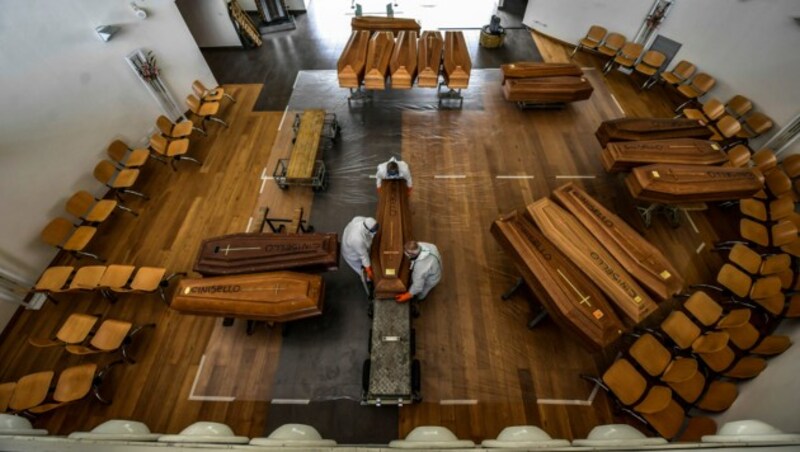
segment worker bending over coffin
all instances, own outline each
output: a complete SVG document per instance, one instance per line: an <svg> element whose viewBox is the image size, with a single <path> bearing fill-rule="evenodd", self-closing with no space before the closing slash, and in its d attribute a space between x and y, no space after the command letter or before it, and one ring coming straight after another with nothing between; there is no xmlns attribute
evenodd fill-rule
<svg viewBox="0 0 800 452"><path fill-rule="evenodd" d="M405 303L415 297L419 301L424 300L430 291L440 282L442 275L441 256L437 247L430 243L413 241L409 241L404 246L404 253L410 259L411 277L411 283L407 292L400 294L395 297L396 301L400 303Z"/></svg>
<svg viewBox="0 0 800 452"><path fill-rule="evenodd" d="M408 164L402 161L398 161L393 157L386 162L379 164L377 168L376 181L378 191L380 191L383 180L405 179L409 194L410 194L412 187L412 178Z"/></svg>
<svg viewBox="0 0 800 452"><path fill-rule="evenodd" d="M374 218L369 217L355 216L348 224L345 228L342 235L341 250L341 255L347 263L359 276L363 281L365 273L367 280L373 280L373 272L370 257L370 251L373 239L379 228L379 225Z"/></svg>

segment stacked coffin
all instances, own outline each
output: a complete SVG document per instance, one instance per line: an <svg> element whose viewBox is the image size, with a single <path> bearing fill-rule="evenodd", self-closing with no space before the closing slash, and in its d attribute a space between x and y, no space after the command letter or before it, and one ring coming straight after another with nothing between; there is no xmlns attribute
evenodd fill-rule
<svg viewBox="0 0 800 452"><path fill-rule="evenodd" d="M574 64L525 62L519 62L500 66L503 74L503 92L506 99L510 101L538 104L559 104L588 99L593 91L593 87L583 76L582 70Z"/></svg>
<svg viewBox="0 0 800 452"><path fill-rule="evenodd" d="M462 31L447 31L445 34L444 44L443 61L442 65L445 84L451 89L465 89L468 87L471 69L471 60L464 36Z"/></svg>
<svg viewBox="0 0 800 452"><path fill-rule="evenodd" d="M443 41L441 33L437 31L424 31L418 42L418 87L437 88L441 63L443 46Z"/></svg>
<svg viewBox="0 0 800 452"><path fill-rule="evenodd" d="M710 130L698 120L689 119L645 118L621 118L623 119L608 120L602 122L595 134L601 146L605 147L609 142L624 141L640 141L684 138L709 139L712 134Z"/></svg>
<svg viewBox="0 0 800 452"><path fill-rule="evenodd" d="M747 168L717 167L694 165L670 165L657 164L634 168L625 180L627 187L634 198L638 200L668 204L723 201L736 200L751 197L763 189L763 182L755 170Z"/></svg>
<svg viewBox="0 0 800 452"><path fill-rule="evenodd" d="M558 324L568 329L592 349L602 349L618 338L624 331L641 322L657 309L656 301L667 300L682 290L684 281L663 254L622 220L578 187L568 184L554 191L553 196L557 204L546 197L528 206L525 214L514 213L500 218L492 225L492 232L514 261L518 269L541 303Z"/></svg>
<svg viewBox="0 0 800 452"><path fill-rule="evenodd" d="M602 164L607 172L625 172L635 167L651 164L706 165L719 165L728 161L728 157L718 144L710 141L686 138L642 141L629 141L609 142L603 150L601 156Z"/></svg>
<svg viewBox="0 0 800 452"><path fill-rule="evenodd" d="M420 26L416 20L408 18L394 18L374 16L362 16L351 19L351 29L354 31L366 31L370 32L379 31L390 31L396 34L402 31L409 31L420 32Z"/></svg>
<svg viewBox="0 0 800 452"><path fill-rule="evenodd" d="M337 70L339 83L340 87L347 88L357 88L361 85L364 75L370 35L369 31L354 31L346 45L337 63Z"/></svg>
<svg viewBox="0 0 800 452"><path fill-rule="evenodd" d="M390 71L392 83L392 87L396 89L410 89L416 77L418 60L417 59L418 33L415 31L400 31L397 37L391 57L390 62Z"/></svg>
<svg viewBox="0 0 800 452"><path fill-rule="evenodd" d="M364 81L365 88L370 89L384 90L389 68L389 63L394 45L394 38L392 33L387 31L380 31L374 33L369 43L366 61Z"/></svg>

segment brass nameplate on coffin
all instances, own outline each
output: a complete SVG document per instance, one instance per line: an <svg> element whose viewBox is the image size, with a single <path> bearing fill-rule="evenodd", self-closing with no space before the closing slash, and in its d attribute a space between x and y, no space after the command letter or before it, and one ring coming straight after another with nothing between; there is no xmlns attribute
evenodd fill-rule
<svg viewBox="0 0 800 452"><path fill-rule="evenodd" d="M384 273L387 276L395 276L396 274L396 273L395 269L386 269Z"/></svg>

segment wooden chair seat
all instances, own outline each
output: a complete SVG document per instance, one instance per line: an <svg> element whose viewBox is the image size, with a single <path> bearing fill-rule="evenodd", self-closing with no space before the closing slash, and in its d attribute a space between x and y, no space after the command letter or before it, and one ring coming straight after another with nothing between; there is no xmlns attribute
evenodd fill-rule
<svg viewBox="0 0 800 452"><path fill-rule="evenodd" d="M685 412L681 406L674 400L670 398L665 409L655 413L648 413L642 415L651 427L661 436L669 439L675 437L678 433L685 420Z"/></svg>
<svg viewBox="0 0 800 452"><path fill-rule="evenodd" d="M759 278L754 281L751 288L749 296L752 299L759 299L768 298L780 294L782 287L780 278L771 274L770 276Z"/></svg>
<svg viewBox="0 0 800 452"><path fill-rule="evenodd" d="M87 226L79 226L63 245L63 249L68 251L77 250L83 250L88 244L94 236L97 230L95 227Z"/></svg>
<svg viewBox="0 0 800 452"><path fill-rule="evenodd" d="M635 64L636 60L640 57L643 50L642 44L630 42L627 42L623 47L614 60L617 64L623 67L630 68Z"/></svg>
<svg viewBox="0 0 800 452"><path fill-rule="evenodd" d="M750 139L755 138L769 131L774 125L773 121L766 115L760 112L754 112L745 119L744 124L745 125L737 135L737 137L744 139Z"/></svg>
<svg viewBox="0 0 800 452"><path fill-rule="evenodd" d="M73 344L77 344L85 340L98 320L98 317L74 313L69 316L56 334L55 339L28 338L28 342L32 345L38 347L48 347L58 345Z"/></svg>
<svg viewBox="0 0 800 452"><path fill-rule="evenodd" d="M73 266L54 266L46 269L41 276L34 287L34 289L38 291L61 292L67 289L67 284L75 269Z"/></svg>
<svg viewBox="0 0 800 452"><path fill-rule="evenodd" d="M655 75L664 63L667 57L663 53L653 50L648 50L644 55L640 63L635 65L634 69L638 72L648 77Z"/></svg>
<svg viewBox="0 0 800 452"><path fill-rule="evenodd" d="M724 115L711 129L713 134L710 140L715 141L724 141L736 135L741 129L741 124L734 118L728 115Z"/></svg>
<svg viewBox="0 0 800 452"><path fill-rule="evenodd" d="M731 248L728 256L728 260L752 275L758 274L761 270L764 261L759 254L744 244L738 243Z"/></svg>
<svg viewBox="0 0 800 452"><path fill-rule="evenodd" d="M735 359L735 355L733 351L730 347L725 346L725 347L718 351L711 353L699 353L699 356L709 369L717 373L721 373L731 366Z"/></svg>
<svg viewBox="0 0 800 452"><path fill-rule="evenodd" d="M607 31L604 27L596 25L592 25L588 31L585 37L579 41L579 48L582 47L592 49L596 49L600 44L605 37L606 37Z"/></svg>
<svg viewBox="0 0 800 452"><path fill-rule="evenodd" d="M130 285L130 288L135 291L150 292L157 290L166 273L166 268L146 267L141 267L136 273L133 280Z"/></svg>
<svg viewBox="0 0 800 452"><path fill-rule="evenodd" d="M124 265L109 265L99 283L99 287L106 287L112 289L112 290L126 288L134 272L135 268L134 266Z"/></svg>
<svg viewBox="0 0 800 452"><path fill-rule="evenodd" d="M117 207L118 203L116 200L102 199L96 203L86 215L83 220L90 222L97 223L105 221Z"/></svg>
<svg viewBox="0 0 800 452"><path fill-rule="evenodd" d="M735 95L725 103L725 108L733 117L740 118L752 110L753 106L752 101L744 96L740 95Z"/></svg>
<svg viewBox="0 0 800 452"><path fill-rule="evenodd" d="M121 169L118 173L114 179L111 184L113 188L127 188L132 187L139 175L139 169Z"/></svg>
<svg viewBox="0 0 800 452"><path fill-rule="evenodd" d="M769 207L769 216L772 221L780 220L785 218L789 218L794 211L794 200L790 197L786 196L786 197L779 198L770 202Z"/></svg>
<svg viewBox="0 0 800 452"><path fill-rule="evenodd" d="M684 302L683 307L697 320L703 325L707 327L715 325L719 321L723 314L723 308L713 300L703 291L696 291Z"/></svg>
<svg viewBox="0 0 800 452"><path fill-rule="evenodd" d="M789 318L796 318L800 317L800 295L791 295L785 302L785 308L784 317ZM784 307L782 304L782 308Z"/></svg>
<svg viewBox="0 0 800 452"><path fill-rule="evenodd" d="M712 412L721 412L727 410L731 406L738 396L738 389L735 383L720 381L712 381L705 392L702 397L695 406L702 410Z"/></svg>
<svg viewBox="0 0 800 452"><path fill-rule="evenodd" d="M744 167L748 165L750 161L751 157L751 153L748 147L740 144L735 146L727 151L728 162L723 166L740 167Z"/></svg>
<svg viewBox="0 0 800 452"><path fill-rule="evenodd" d="M24 411L41 404L46 398L54 375L54 371L45 371L24 376L17 381L14 392L8 405L11 410L16 411Z"/></svg>
<svg viewBox="0 0 800 452"><path fill-rule="evenodd" d="M758 245L766 247L770 245L769 231L764 225L755 221L743 217L740 221L740 234L742 238Z"/></svg>
<svg viewBox="0 0 800 452"><path fill-rule="evenodd" d="M107 155L121 166L125 168L137 168L143 166L149 157L149 151L146 149L132 149L126 144L120 140L114 140L109 146L107 150Z"/></svg>
<svg viewBox="0 0 800 452"><path fill-rule="evenodd" d="M777 158L773 151L769 149L765 148L755 152L752 156L752 160L755 167L765 174L777 166Z"/></svg>
<svg viewBox="0 0 800 452"><path fill-rule="evenodd" d="M702 353L709 354L718 352L726 348L730 338L728 333L724 332L712 332L699 336L692 344L692 350L697 353Z"/></svg>
<svg viewBox="0 0 800 452"><path fill-rule="evenodd" d="M782 170L777 168L765 173L766 181L765 179L766 185L770 193L776 198L781 196L782 194L790 192L792 189L792 182L788 175Z"/></svg>
<svg viewBox="0 0 800 452"><path fill-rule="evenodd" d="M6 383L0 384L0 413L4 413L8 410L10 401L13 395L16 386L16 382L8 382Z"/></svg>
<svg viewBox="0 0 800 452"><path fill-rule="evenodd" d="M737 327L726 328L725 330L730 336L730 341L739 349L743 351L747 351L754 347L761 336L758 331L752 324L748 323Z"/></svg>
<svg viewBox="0 0 800 452"><path fill-rule="evenodd" d="M782 160L781 165L786 174L792 179L800 178L800 154L794 154L786 157Z"/></svg>
<svg viewBox="0 0 800 452"><path fill-rule="evenodd" d="M753 198L748 198L740 200L740 212L744 215L758 220L764 222L768 220L767 206L760 200Z"/></svg>
<svg viewBox="0 0 800 452"><path fill-rule="evenodd" d="M753 301L762 308L774 316L779 316L783 311L786 303L784 294L782 293L775 296L754 300Z"/></svg>
<svg viewBox="0 0 800 452"><path fill-rule="evenodd" d="M773 356L782 353L789 348L792 344L790 337L783 335L769 335L771 336L764 337L756 346L749 350L751 353L764 356Z"/></svg>
<svg viewBox="0 0 800 452"><path fill-rule="evenodd" d="M716 279L718 283L739 297L747 297L750 293L752 281L749 275L730 264L725 263L719 271Z"/></svg>
<svg viewBox="0 0 800 452"><path fill-rule="evenodd" d="M668 317L661 323L660 327L680 349L684 350L691 348L692 344L701 334L700 328L689 319L683 312L677 311L672 311Z"/></svg>
<svg viewBox="0 0 800 452"><path fill-rule="evenodd" d="M703 95L711 89L716 83L716 79L705 73L699 73L691 80L690 84L680 85L677 88L678 92L686 98L689 99L695 99Z"/></svg>
<svg viewBox="0 0 800 452"><path fill-rule="evenodd" d="M672 400L672 390L666 386L653 386L649 391L645 399L634 407L634 411L644 414L653 414L658 413L666 409Z"/></svg>
<svg viewBox="0 0 800 452"><path fill-rule="evenodd" d="M32 414L41 414L52 410L81 399L90 393L92 389L97 365L93 363L89 363L81 365L70 367L62 371L57 382L52 398L55 402L42 404L29 410Z"/></svg>
<svg viewBox="0 0 800 452"><path fill-rule="evenodd" d="M678 382L667 382L670 388L684 401L688 404L691 404L698 400L698 399L703 392L706 380L701 372L695 371L689 378Z"/></svg>
<svg viewBox="0 0 800 452"><path fill-rule="evenodd" d="M781 283L781 287L782 291L788 291L786 292L797 290L796 284L797 276L794 271L790 268L786 268L786 269L774 274L774 275L780 279ZM787 256L789 255L783 254Z"/></svg>
<svg viewBox="0 0 800 452"><path fill-rule="evenodd" d="M719 329L733 328L741 326L748 323L752 315L752 311L746 307L745 308L732 310L726 315L720 319L716 326Z"/></svg>
<svg viewBox="0 0 800 452"><path fill-rule="evenodd" d="M101 279L107 267L105 266L86 266L78 269L75 274L69 286L70 290L92 290L98 288Z"/></svg>
<svg viewBox="0 0 800 452"><path fill-rule="evenodd" d="M796 257L800 258L800 240L797 240L780 247L781 251L790 255Z"/></svg>
<svg viewBox="0 0 800 452"><path fill-rule="evenodd" d="M641 368L651 376L658 376L662 374L670 364L672 360L670 352L651 334L643 334L629 348L628 353L634 358Z"/></svg>
<svg viewBox="0 0 800 452"><path fill-rule="evenodd" d="M790 244L798 239L798 228L792 221L786 220L782 220L771 227L771 242L772 246L778 247Z"/></svg>
<svg viewBox="0 0 800 452"><path fill-rule="evenodd" d="M604 43L597 48L598 52L609 57L614 57L620 50L626 42L626 38L624 35L617 33L613 32L608 34Z"/></svg>
<svg viewBox="0 0 800 452"><path fill-rule="evenodd" d="M117 206L118 204L116 200L102 199L98 200L87 191L82 190L77 192L70 197L66 204L66 211L76 217L91 223L99 223L106 220Z"/></svg>
<svg viewBox="0 0 800 452"><path fill-rule="evenodd" d="M722 374L727 377L741 379L749 379L757 376L767 367L767 362L761 358L751 356L747 356L742 358L730 369Z"/></svg>
<svg viewBox="0 0 800 452"><path fill-rule="evenodd" d="M696 66L692 63L686 60L682 60L677 63L673 70L668 72L666 71L661 73L660 76L663 81L671 85L676 85L684 82L693 75L696 70Z"/></svg>
<svg viewBox="0 0 800 452"><path fill-rule="evenodd" d="M670 364L661 377L661 380L669 384L674 383L680 383L692 379L696 373L699 373L699 365L696 359L690 358L675 358Z"/></svg>
<svg viewBox="0 0 800 452"><path fill-rule="evenodd" d="M672 390L665 386L653 386L649 388L645 379L626 359L622 358L615 361L603 375L602 380L622 403L628 406L632 406L635 411L642 413L655 413L665 410L671 399Z"/></svg>
<svg viewBox="0 0 800 452"><path fill-rule="evenodd" d="M73 354L79 355L83 355L114 351L119 349L122 345L132 328L132 323L110 319L104 321L100 326L90 342L90 347L79 345L70 345L66 347L67 351Z"/></svg>

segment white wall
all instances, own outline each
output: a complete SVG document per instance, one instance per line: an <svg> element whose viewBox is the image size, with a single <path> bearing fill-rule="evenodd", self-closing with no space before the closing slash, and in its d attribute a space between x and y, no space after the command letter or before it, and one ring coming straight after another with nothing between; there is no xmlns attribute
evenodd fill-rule
<svg viewBox="0 0 800 452"><path fill-rule="evenodd" d="M55 0L0 0L0 84L4 89L0 121L0 210L0 266L34 282L56 252L38 240L38 233L55 215L65 215L62 204L70 194L82 188L101 195L102 187L91 177L92 170L112 139L121 138L128 142L138 142L146 136L160 112L156 103L126 63L124 56L140 46L154 51L166 83L180 103L190 91L191 82L198 78L211 85L217 83L172 0L137 1L151 16L142 21L133 14L128 1L86 0L59 1ZM107 43L99 41L93 29L100 24L118 24L122 29ZM0 302L0 313L14 309Z"/></svg>
<svg viewBox="0 0 800 452"><path fill-rule="evenodd" d="M797 82L800 69L800 26L792 18L800 16L800 0L677 0L658 33L684 44L675 58L693 61L701 71L707 72L717 78L718 82L711 95L724 101L735 94L742 94L752 99L758 109L772 117L776 124L775 131L800 112L800 89ZM530 27L566 42L577 42L593 23L602 25L611 31L618 31L632 39L653 2L642 0L530 0L523 22ZM765 143L765 139L754 142L756 146Z"/></svg>
<svg viewBox="0 0 800 452"><path fill-rule="evenodd" d="M243 47L236 32L227 10L227 0L175 0L177 5L198 46L203 47Z"/></svg>

